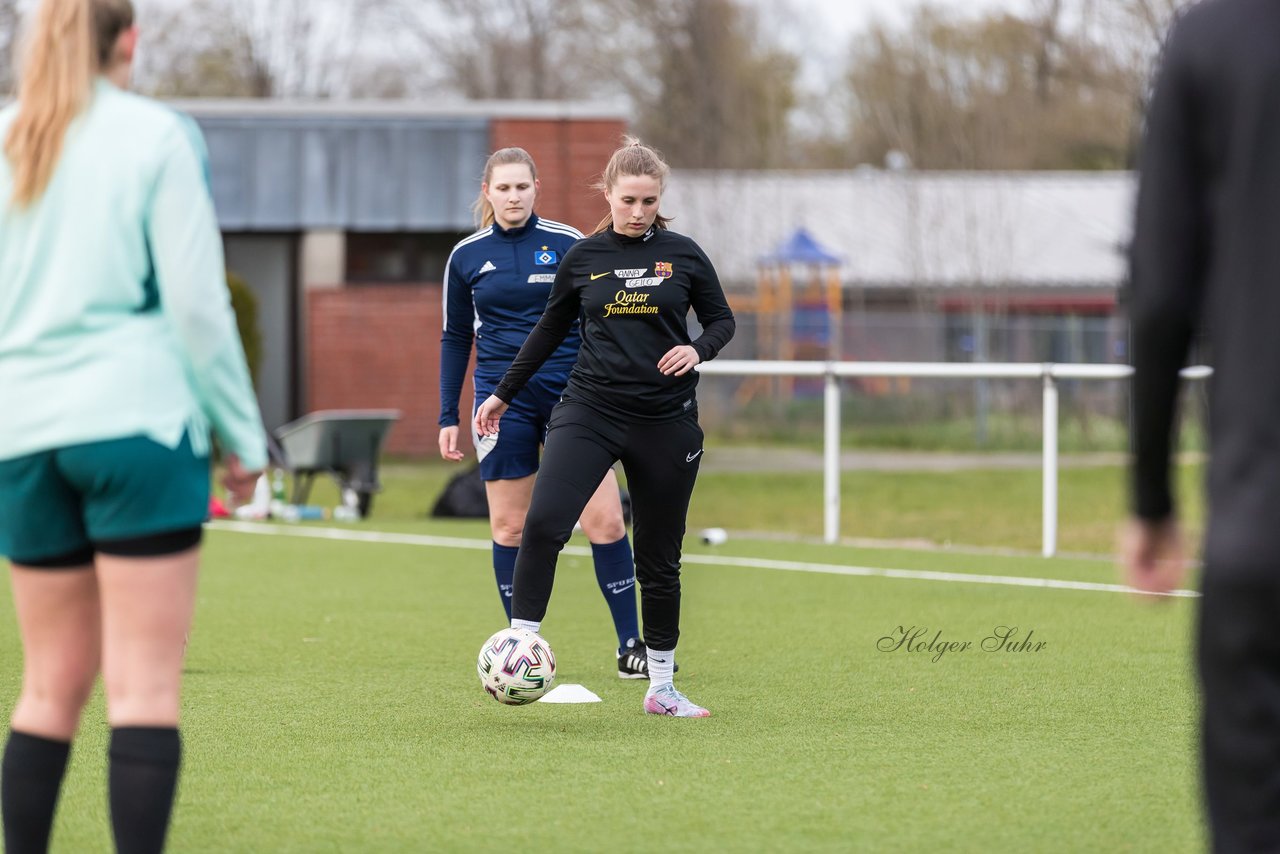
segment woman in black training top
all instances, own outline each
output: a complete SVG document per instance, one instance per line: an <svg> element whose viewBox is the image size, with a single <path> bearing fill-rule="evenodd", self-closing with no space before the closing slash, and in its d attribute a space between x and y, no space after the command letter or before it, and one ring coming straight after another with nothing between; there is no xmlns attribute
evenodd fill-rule
<svg viewBox="0 0 1280 854"><path fill-rule="evenodd" d="M715 357L733 335L736 325L714 268L703 251L689 238L669 231L658 209L669 169L655 150L631 139L610 158L601 185L611 210L593 235L575 244L562 259L545 311L496 390L477 410L473 424L480 435L493 435L509 403L580 318L582 345L562 398L551 414L541 469L536 481L515 568L512 626L538 632L552 591L557 558L582 510L611 466L621 460L632 499L635 559L651 682L643 704L647 713L684 717L706 717L710 712L692 703L673 686L674 652L679 637L681 552L688 506L703 451L703 433L697 422L695 365ZM686 319L691 307L704 331L691 341Z"/></svg>

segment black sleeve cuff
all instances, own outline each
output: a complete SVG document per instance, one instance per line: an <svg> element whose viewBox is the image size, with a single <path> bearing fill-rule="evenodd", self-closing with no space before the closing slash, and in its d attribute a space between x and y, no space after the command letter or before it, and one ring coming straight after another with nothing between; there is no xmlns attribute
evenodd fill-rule
<svg viewBox="0 0 1280 854"><path fill-rule="evenodd" d="M1145 521L1158 522L1166 520L1174 516L1174 507L1170 498L1166 496L1162 498L1147 498L1134 501L1134 515Z"/></svg>

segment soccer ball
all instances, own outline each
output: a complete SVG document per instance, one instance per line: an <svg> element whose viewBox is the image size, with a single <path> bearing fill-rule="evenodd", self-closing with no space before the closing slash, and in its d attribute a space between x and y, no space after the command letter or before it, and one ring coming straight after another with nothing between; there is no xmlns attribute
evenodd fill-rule
<svg viewBox="0 0 1280 854"><path fill-rule="evenodd" d="M536 633L523 629L506 628L496 633L483 644L478 657L477 670L484 689L499 702L508 705L524 705L537 700L549 690L554 680L556 667L554 655L548 643Z"/></svg>

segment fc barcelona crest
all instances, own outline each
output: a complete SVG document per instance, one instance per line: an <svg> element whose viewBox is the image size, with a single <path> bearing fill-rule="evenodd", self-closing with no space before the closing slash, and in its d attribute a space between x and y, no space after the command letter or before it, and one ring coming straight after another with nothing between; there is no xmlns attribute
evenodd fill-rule
<svg viewBox="0 0 1280 854"><path fill-rule="evenodd" d="M669 262L655 262L654 268L656 277L667 278L673 276L673 265Z"/></svg>

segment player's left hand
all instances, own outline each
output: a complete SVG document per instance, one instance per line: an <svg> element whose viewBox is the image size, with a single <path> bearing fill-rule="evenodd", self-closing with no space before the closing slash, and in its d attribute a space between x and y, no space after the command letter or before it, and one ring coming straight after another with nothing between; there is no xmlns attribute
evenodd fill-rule
<svg viewBox="0 0 1280 854"><path fill-rule="evenodd" d="M657 366L662 374L673 376L682 376L699 364L701 360L694 347L690 345L678 345L667 352L659 362Z"/></svg>

